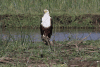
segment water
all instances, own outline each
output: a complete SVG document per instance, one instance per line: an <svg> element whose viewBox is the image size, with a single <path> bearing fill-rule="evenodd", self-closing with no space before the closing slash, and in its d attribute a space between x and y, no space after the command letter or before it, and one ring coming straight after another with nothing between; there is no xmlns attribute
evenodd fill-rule
<svg viewBox="0 0 100 67"><path fill-rule="evenodd" d="M60 41L74 40L78 39L76 40L80 40L84 38L90 34L91 32L91 35L87 38L84 40L99 40L100 38L100 30L90 29L53 29L53 33L50 40L53 41L51 40ZM0 39L4 40L8 40L12 41L21 40L27 41L38 42L43 41L41 39L40 30L38 29L21 29L23 30L19 29L0 29Z"/></svg>

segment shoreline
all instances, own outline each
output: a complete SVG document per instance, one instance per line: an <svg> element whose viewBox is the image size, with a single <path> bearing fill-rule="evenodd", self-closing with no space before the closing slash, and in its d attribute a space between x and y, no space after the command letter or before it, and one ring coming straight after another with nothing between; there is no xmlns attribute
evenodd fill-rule
<svg viewBox="0 0 100 67"><path fill-rule="evenodd" d="M92 29L96 28L100 28L100 15L98 15L86 14L77 16L75 15L71 16L67 14L64 14L60 15L56 16L58 15L51 15L53 22L53 27L58 28L94 28ZM3 28L39 28L40 24L40 22L42 15L23 15L25 14L17 15L10 15L4 14L6 15L0 15L0 26Z"/></svg>

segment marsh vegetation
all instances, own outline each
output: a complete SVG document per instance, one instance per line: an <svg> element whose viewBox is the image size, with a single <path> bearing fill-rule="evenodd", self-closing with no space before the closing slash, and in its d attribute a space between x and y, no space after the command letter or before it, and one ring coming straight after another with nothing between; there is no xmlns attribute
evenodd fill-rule
<svg viewBox="0 0 100 67"><path fill-rule="evenodd" d="M68 1L64 0L62 1L52 0L54 1L48 0L41 0L43 1L37 0L38 1L30 0L16 0L18 1L14 0L9 0L11 1L5 0L6 1L2 0L1 0L0 3L1 3L0 6L0 11L1 9L0 16L0 26L5 27L29 27L34 28L39 27L40 21L43 14L43 10L46 9L48 9L50 12L50 14L54 23L54 27L90 27L94 28L95 27L99 27L100 25L100 17L99 15L100 11L100 7L99 5L100 1L98 0L93 1L95 0L93 0L89 1L91 0L84 1L86 0L66 0Z"/></svg>
<svg viewBox="0 0 100 67"><path fill-rule="evenodd" d="M82 67L87 66L94 66L99 67L100 65L100 60L99 62L100 58L99 59L100 55L100 40L95 40L97 41L83 41L80 43L78 44L77 42L79 41L73 41L71 44L69 41L63 42L57 42L53 45L51 47L46 45L45 46L43 42L35 42L37 43L29 42L16 41L10 42L6 41L2 41L0 47L0 66L9 67L7 66L12 67L19 67L17 66L21 67L23 66L25 67L29 66L36 67L34 66L39 66L43 65L48 67L51 66L51 67L59 65L59 66L64 65L69 67L70 66L77 66L79 67L84 66ZM75 42L78 46L78 48L76 48L75 44L74 46Z"/></svg>
<svg viewBox="0 0 100 67"><path fill-rule="evenodd" d="M45 44L41 41L34 41L34 35L36 34L36 29L34 33L33 30L26 29L26 32L24 29L20 30L15 30L15 28L12 32L10 29L5 29L7 30L3 30L1 35L0 36L0 66L8 67L25 67L29 66L34 67L43 66L50 67L48 66L55 67L59 67L63 66L67 67L72 66L79 66L77 67L86 66L97 66L99 67L100 60L99 57L100 40L99 39L100 38L99 34L99 30L95 32L91 32L93 31L92 29L88 30L88 32L86 34L81 31L80 31L81 33L78 32L76 28L75 30L69 28L65 35L66 28L65 30L63 35L64 36L66 36L66 34L68 38L66 40L62 41L55 41L56 38L52 40L53 44L53 45L50 46L44 45ZM87 40L88 37L92 38L93 34L91 33L96 33L96 35L98 35L96 39L98 39L99 40ZM82 35L80 36L84 38L79 38L77 37L81 35L79 34L82 34ZM58 35L56 34L58 38L61 35ZM60 34L60 31L56 31L55 33L59 32ZM69 36L67 32L68 32L69 31L70 33ZM76 39L75 40L73 36L75 36ZM37 33L39 34L38 30ZM3 39L4 37L5 39L5 40ZM75 34L76 31L76 36ZM53 36L55 37L54 34ZM31 38L32 36L33 38ZM10 33L7 33L8 32ZM30 35L31 34L33 35Z"/></svg>
<svg viewBox="0 0 100 67"><path fill-rule="evenodd" d="M38 42L28 41L26 40L24 35L22 35L23 31L23 28L28 28L33 30L39 28L41 18L43 14L43 10L46 9L50 10L50 14L52 18L53 22L54 32L59 28L69 28L76 29L76 30L80 28L81 29L85 29L89 28L94 29L98 29L99 31L100 25L100 1L98 0L56 0L14 0L0 0L0 35L4 29L4 28L8 29L8 32L7 32L9 35L7 40L3 40L2 37L1 39L2 35L0 37L0 66L5 67L39 67L43 66L50 67L73 67L99 67L100 65L100 39L96 40L83 40L85 37L79 40L76 39L63 41L57 41L53 40L53 45L51 46L44 45L44 43L42 42ZM12 37L9 28L19 28L20 30L21 37L24 37L19 40L14 39L13 35ZM10 37L13 40L11 41L10 42Z"/></svg>

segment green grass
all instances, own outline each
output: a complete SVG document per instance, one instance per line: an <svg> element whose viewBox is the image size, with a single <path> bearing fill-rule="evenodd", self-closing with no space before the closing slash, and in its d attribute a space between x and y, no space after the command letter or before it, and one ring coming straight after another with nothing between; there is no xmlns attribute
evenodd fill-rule
<svg viewBox="0 0 100 67"><path fill-rule="evenodd" d="M39 16L27 15L8 15L8 17L6 17L0 22L2 22L2 26L10 27L14 28L23 27L30 27L28 28L34 27L32 28L37 27L39 27L40 23L40 18L39 20L40 17Z"/></svg>
<svg viewBox="0 0 100 67"><path fill-rule="evenodd" d="M51 50L49 46L44 45L44 43L40 42L33 43L31 42L27 42L15 41L6 43L6 40L5 42L4 40L2 45L0 45L0 59L3 60L3 63L0 63L0 66L6 66L15 67L19 66L19 67L23 66L26 67L30 65L34 65L36 66L40 64L44 64L48 66L50 65L50 64L58 67L59 65L59 67L62 66L62 67L65 66L65 67L69 65L67 64L71 64L72 63L68 63L72 60L73 60L73 63L76 61L72 59L78 58L83 58L79 61L83 62L86 61L90 62L88 61L98 61L100 60L99 56L100 57L99 51L100 52L98 49L100 48L100 40L96 40L98 41L85 41L82 43L78 45L81 50L77 51L75 50L77 50L76 47L71 46L71 45L70 43L69 47L67 43L70 41L65 42L61 43L63 42L56 42L62 44L61 46L57 45L51 46ZM91 62L90 64L92 64ZM5 61L7 62L4 62Z"/></svg>
<svg viewBox="0 0 100 67"><path fill-rule="evenodd" d="M52 0L41 0L43 1L38 0L34 1L36 0L9 0L11 1L7 0L1 0L0 3L1 3L0 6L0 26L5 27L27 27L34 28L39 27L42 15L43 15L43 11L44 9L48 9L50 12L50 14L53 20L54 26L55 27L77 27L75 26L80 27L87 27L85 26L92 27L97 27L100 25L95 26L90 22L95 22L97 21L93 21L95 20L90 17L92 16L88 17L83 15L86 14L92 14L92 15L96 14L100 14L100 7L99 5L100 1L98 0L93 1L95 0L88 1L90 0L63 0L59 1L55 0L51 1ZM83 17L86 17L84 21ZM96 20L99 18L94 19ZM75 18L79 17L78 18L78 19Z"/></svg>
<svg viewBox="0 0 100 67"><path fill-rule="evenodd" d="M16 0L0 0L0 26L4 27L9 28L9 27L14 28L14 27L19 28L19 26L22 30L22 27L29 28L39 28L41 18L43 14L43 10L47 8L50 12L50 14L53 19L54 27L98 27L98 25L95 26L93 23L94 22L99 18L97 16L95 20L91 18L94 14L95 15L100 14L100 7L99 5L100 1L98 0L60 0L61 1L55 0ZM51 65L55 67L66 67L72 63L74 63L78 60L75 58L82 58L78 61L84 62L89 64L90 67L93 63L93 61L98 61L100 60L100 50L99 52L100 46L100 40L92 41L85 41L78 45L81 50L77 51L76 47L70 46L73 44L66 44L70 41L64 42L56 42L62 44L61 46L55 45L50 47L52 48L51 50L49 46L44 45L44 43L40 42L32 43L34 42L27 42L23 39L16 41L15 41L12 36L13 41L11 42L10 43L9 39L4 41L0 38L0 66L5 67L20 67L35 66L43 64L49 66ZM91 15L89 16L88 14L92 14L92 16ZM99 67L99 62L98 63L98 67ZM94 19L95 17L95 16L93 17ZM91 62L91 63L87 63L89 62ZM84 18L85 16L85 20ZM1 61L2 59L2 63Z"/></svg>
<svg viewBox="0 0 100 67"><path fill-rule="evenodd" d="M43 1L38 0L34 1L36 0L9 0L11 1L7 0L1 0L0 3L1 3L0 6L0 10L1 10L0 14L35 14L42 13L44 9L49 9L51 13L61 13L76 14L82 14L93 13L91 14L95 13L96 14L100 12L100 7L99 5L100 1L98 0L90 0L92 1L86 0L63 0L59 1L55 0L51 1L52 0L41 0Z"/></svg>
<svg viewBox="0 0 100 67"><path fill-rule="evenodd" d="M98 16L92 15L87 15L89 16L85 15L78 15L80 16L72 15L73 16L66 14L61 14L63 15L58 16L60 15L54 15L50 16L52 17L53 25L53 27L58 27L58 28L62 27L66 28L64 27L91 27L91 28L95 27L99 27L99 24L97 24L96 25L96 20L97 22L98 23L100 22L98 21L97 20L100 18ZM42 15L41 14L39 15L33 15L29 14L25 15L24 14L21 14L17 15L1 15L1 19L3 20L0 20L0 26L10 28L20 28L18 27L22 28L20 27L25 28L39 28L40 27L40 23ZM96 18L93 18L94 17Z"/></svg>

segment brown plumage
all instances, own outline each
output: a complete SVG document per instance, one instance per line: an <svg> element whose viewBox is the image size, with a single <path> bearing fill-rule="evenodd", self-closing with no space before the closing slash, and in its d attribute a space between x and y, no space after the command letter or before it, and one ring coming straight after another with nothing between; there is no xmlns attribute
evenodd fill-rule
<svg viewBox="0 0 100 67"><path fill-rule="evenodd" d="M49 14L49 11L48 10L44 10L44 17L43 15L42 20L40 26L41 37L44 42L46 42L46 40L44 40L44 37L47 37L45 38L50 39L52 34L53 25L52 20Z"/></svg>
<svg viewBox="0 0 100 67"><path fill-rule="evenodd" d="M50 27L46 28L41 25L40 24L40 28L41 36L45 36L51 38L52 32L52 28L53 30L52 24Z"/></svg>

